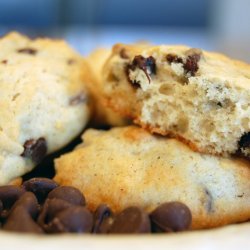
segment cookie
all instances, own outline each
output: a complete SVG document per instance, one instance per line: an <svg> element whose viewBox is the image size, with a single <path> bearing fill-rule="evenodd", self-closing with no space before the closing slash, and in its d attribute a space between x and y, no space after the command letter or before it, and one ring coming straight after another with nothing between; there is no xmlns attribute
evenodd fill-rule
<svg viewBox="0 0 250 250"><path fill-rule="evenodd" d="M55 160L56 173L55 181L62 185L71 185L81 190L84 194L90 209L94 211L99 204L106 202L116 213L130 206L139 206L149 212L162 203L176 201L186 204L192 212L193 221L192 225L193 229L209 228L248 220L250 216L250 163L242 159L224 158L201 154L193 151L185 144L178 140L152 135L141 128L133 126L114 128L108 131L89 129L83 135L83 143L72 152L66 154Z"/></svg>
<svg viewBox="0 0 250 250"><path fill-rule="evenodd" d="M246 156L250 155L250 66L242 62L233 60L223 55L183 46L175 46L127 45L119 44L114 46L112 54L104 69L104 76L105 80L104 91L109 106L126 117L132 117L136 123L153 132L178 138L190 145L192 149L201 152L226 156L239 152Z"/></svg>
<svg viewBox="0 0 250 250"><path fill-rule="evenodd" d="M88 120L89 112L87 94L84 86L85 76L82 71L85 61L64 42L60 40L40 39L31 40L28 38L17 33L11 33L0 39L0 89L1 87L0 99L0 184L5 184L29 171L37 164L48 154L61 148L67 144L81 132Z"/></svg>
<svg viewBox="0 0 250 250"><path fill-rule="evenodd" d="M111 126L121 126L125 125L129 123L128 119L123 118L118 114L108 107L106 106L102 91L103 82L103 78L102 69L105 62L111 54L111 49L99 48L95 50L86 58L89 65L89 71L93 75L92 81L89 81L87 86L91 95L93 103L93 112L91 118L91 125L95 127L99 127L108 125Z"/></svg>

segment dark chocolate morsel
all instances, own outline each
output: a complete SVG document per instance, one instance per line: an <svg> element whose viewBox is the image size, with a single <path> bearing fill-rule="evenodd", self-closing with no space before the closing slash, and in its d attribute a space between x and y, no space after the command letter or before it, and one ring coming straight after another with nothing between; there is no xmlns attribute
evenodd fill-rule
<svg viewBox="0 0 250 250"><path fill-rule="evenodd" d="M183 63L183 59L180 57L174 54L167 54L166 58L169 64L170 62L170 64L173 63Z"/></svg>
<svg viewBox="0 0 250 250"><path fill-rule="evenodd" d="M47 144L45 139L41 137L42 138L36 139L38 140L33 139L27 140L24 144L24 152L20 155L24 157L31 158L36 164L40 163L45 156L47 152Z"/></svg>
<svg viewBox="0 0 250 250"><path fill-rule="evenodd" d="M22 49L18 49L17 52L20 53L34 55L37 53L37 50L33 48L20 48Z"/></svg>
<svg viewBox="0 0 250 250"><path fill-rule="evenodd" d="M149 217L147 213L137 207L130 207L126 209L125 209L114 218L114 221L110 228L109 233L114 234L126 234L131 233L129 234L142 233L149 233L151 230Z"/></svg>
<svg viewBox="0 0 250 250"><path fill-rule="evenodd" d="M18 207L23 207L31 217L35 218L36 217L38 213L39 205L37 200L35 196L32 192L26 192L16 201L11 209L10 214Z"/></svg>
<svg viewBox="0 0 250 250"><path fill-rule="evenodd" d="M50 234L51 233L64 233L69 232L74 233L72 232L79 233L90 233L92 229L93 225L93 217L91 213L84 207L77 206L73 206L60 212L56 214L56 215L53 219L48 225Z"/></svg>
<svg viewBox="0 0 250 250"><path fill-rule="evenodd" d="M150 216L152 227L153 232L169 232L174 231L176 232L185 230L189 229L190 226L192 221L192 215L190 209L184 204L180 202L168 202L170 203L165 203L156 208L150 215Z"/></svg>
<svg viewBox="0 0 250 250"><path fill-rule="evenodd" d="M34 193L39 201L42 201L47 197L48 193L58 186L58 184L54 181L48 178L33 178L24 182L22 185L24 188L26 190Z"/></svg>
<svg viewBox="0 0 250 250"><path fill-rule="evenodd" d="M186 54L187 56L186 61L183 65L183 67L185 71L186 75L188 73L190 73L191 76L195 76L195 74L198 70L199 68L198 63L201 57L201 55L202 51L198 49L194 49L194 48L187 51L186 50Z"/></svg>
<svg viewBox="0 0 250 250"><path fill-rule="evenodd" d="M83 92L81 92L75 96L71 97L69 101L69 104L72 106L79 105L77 104L85 103L87 99L86 96L87 95Z"/></svg>
<svg viewBox="0 0 250 250"><path fill-rule="evenodd" d="M68 202L67 201L55 198L51 199L47 199L43 206L43 207L40 214L39 215L38 220L37 220L39 225L42 226L47 232L47 224L55 217L57 213L61 212L61 211L70 207L73 206L73 205Z"/></svg>
<svg viewBox="0 0 250 250"><path fill-rule="evenodd" d="M248 133L244 133L241 137L238 143L238 145L239 149L243 149L243 150L247 148L250 148L250 132L246 132Z"/></svg>
<svg viewBox="0 0 250 250"><path fill-rule="evenodd" d="M74 205L84 206L85 204L85 198L81 192L77 189L73 187L69 186L59 186L51 191L48 195L48 198L51 199L55 198L64 200Z"/></svg>
<svg viewBox="0 0 250 250"><path fill-rule="evenodd" d="M25 190L18 186L10 185L6 186L0 186L0 200L1 200L3 204L3 208L6 209L10 209L15 202L25 193Z"/></svg>
<svg viewBox="0 0 250 250"><path fill-rule="evenodd" d="M94 220L93 233L107 233L109 230L113 221L113 214L110 208L105 204L102 204L98 206L94 214Z"/></svg>
<svg viewBox="0 0 250 250"><path fill-rule="evenodd" d="M136 55L138 56L135 56L131 64L127 65L125 72L127 75L130 82L131 82L131 81L129 77L129 70L135 71L134 70L137 68L143 70L148 79L148 80L150 84L151 80L150 75L155 74L156 74L156 61L154 57L152 56L150 56L146 58L140 55ZM138 82L132 82L133 84L138 84Z"/></svg>
<svg viewBox="0 0 250 250"><path fill-rule="evenodd" d="M1 63L3 64L7 64L9 62L6 60L2 60Z"/></svg>
<svg viewBox="0 0 250 250"><path fill-rule="evenodd" d="M42 230L39 226L32 218L30 214L28 212L25 207L21 206L14 207L16 208L12 210L8 218L6 223L4 224L3 229L5 230L23 233L35 233L39 234L44 232Z"/></svg>

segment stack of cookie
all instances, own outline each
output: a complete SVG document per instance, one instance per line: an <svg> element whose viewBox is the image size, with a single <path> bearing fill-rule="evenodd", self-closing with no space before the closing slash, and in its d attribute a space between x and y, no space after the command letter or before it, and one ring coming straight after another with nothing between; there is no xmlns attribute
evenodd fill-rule
<svg viewBox="0 0 250 250"><path fill-rule="evenodd" d="M84 130L88 126L82 137L83 142L72 151L55 160L56 175L54 179L58 184L72 186L84 193L89 211L95 211L102 204L107 204L115 214L131 206L142 208L149 214L162 204L168 202L184 203L192 212L192 229L209 228L246 221L250 218L250 164L248 160L250 153L250 87L250 66L221 55L183 46L154 46L146 44L126 45L121 44L115 45L112 51L100 49L84 59L75 52L64 42L59 40L41 39L32 40L17 33L12 33L0 39L0 129L0 184L4 185L28 172L41 162L45 156L64 147ZM112 128L104 130L93 129L104 125Z"/></svg>
<svg viewBox="0 0 250 250"><path fill-rule="evenodd" d="M210 228L233 223L247 221L250 217L250 165L248 161L250 141L250 87L250 66L241 62L234 61L222 55L181 46L125 45L119 44L114 46L110 56L96 72L99 78L100 97L105 104L124 119L132 119L137 126L133 125L115 128L105 131L90 129L83 134L83 143L73 151L55 160L56 172L55 180L62 185L73 185L82 191L85 195L91 210L95 210L100 203L107 203L114 211L118 212L129 206L139 206L150 212L161 203L176 201L186 204L192 212L192 229ZM99 61L96 55L92 67Z"/></svg>

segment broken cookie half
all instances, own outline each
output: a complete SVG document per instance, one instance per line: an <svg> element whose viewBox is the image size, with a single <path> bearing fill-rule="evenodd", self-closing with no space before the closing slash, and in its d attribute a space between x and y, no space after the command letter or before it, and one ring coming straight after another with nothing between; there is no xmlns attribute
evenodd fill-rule
<svg viewBox="0 0 250 250"><path fill-rule="evenodd" d="M223 55L185 46L175 46L129 45L119 44L114 46L112 55L107 62L104 68L105 85L103 85L106 100L110 107L125 117L131 117L138 124L152 132L175 137L187 143L195 150L200 152L226 156L240 152L246 156L250 156L250 66L242 62L232 60Z"/></svg>

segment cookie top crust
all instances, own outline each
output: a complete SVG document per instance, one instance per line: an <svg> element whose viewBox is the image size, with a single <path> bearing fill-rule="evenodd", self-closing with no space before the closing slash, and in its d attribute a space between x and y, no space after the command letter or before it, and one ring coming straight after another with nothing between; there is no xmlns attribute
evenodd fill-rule
<svg viewBox="0 0 250 250"><path fill-rule="evenodd" d="M116 44L113 48L109 63L116 60L116 55L128 61L132 60L135 56L140 55L146 58L152 55L155 59L157 64L162 65L169 63L167 58L170 54L178 57L185 62L190 55L199 51L200 55L200 59L198 63L199 68L196 72L198 76L202 75L207 78L219 78L222 80L226 81L229 85L233 83L235 87L247 88L248 90L250 87L250 65L246 63L236 60L234 60L222 54L213 52L209 52L204 50L196 49L187 46L181 45L163 45L155 46L148 44L138 45ZM183 70L183 63L177 61L173 61L170 63L179 64L176 68L176 75L181 74ZM192 75L194 77L196 76Z"/></svg>

